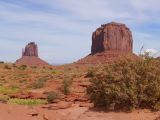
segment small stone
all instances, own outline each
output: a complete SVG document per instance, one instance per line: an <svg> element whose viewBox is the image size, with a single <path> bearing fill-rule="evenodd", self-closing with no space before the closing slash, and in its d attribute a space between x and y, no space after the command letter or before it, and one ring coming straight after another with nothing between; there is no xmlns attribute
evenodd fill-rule
<svg viewBox="0 0 160 120"><path fill-rule="evenodd" d="M43 114L43 120L49 120L48 116L45 114Z"/></svg>
<svg viewBox="0 0 160 120"><path fill-rule="evenodd" d="M29 114L30 115L34 117L34 116L38 116L38 114L39 114L37 110L32 109Z"/></svg>

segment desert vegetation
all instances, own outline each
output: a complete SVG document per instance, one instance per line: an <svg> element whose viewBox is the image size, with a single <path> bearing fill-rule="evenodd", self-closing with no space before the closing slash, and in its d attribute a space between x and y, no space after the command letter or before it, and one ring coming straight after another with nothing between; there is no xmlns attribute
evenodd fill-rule
<svg viewBox="0 0 160 120"><path fill-rule="evenodd" d="M29 105L30 106L35 105L44 104L48 103L47 100L37 99L21 99L16 98L12 99L9 99L7 103L9 104L13 104L24 105Z"/></svg>
<svg viewBox="0 0 160 120"><path fill-rule="evenodd" d="M130 58L124 58L111 64L107 64L99 67L97 68L96 72L92 73L91 76L90 80L91 84L88 88L87 90L90 97L90 98L96 107L100 106L110 110L130 110L142 108L149 108L153 110L160 110L160 68L160 60L152 58L147 58L143 60L134 60ZM90 74L90 70L89 73L87 74Z"/></svg>

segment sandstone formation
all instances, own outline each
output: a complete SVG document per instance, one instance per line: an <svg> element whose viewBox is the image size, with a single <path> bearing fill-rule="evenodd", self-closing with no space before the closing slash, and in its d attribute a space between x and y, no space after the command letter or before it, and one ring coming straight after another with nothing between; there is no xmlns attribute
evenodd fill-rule
<svg viewBox="0 0 160 120"><path fill-rule="evenodd" d="M38 57L38 49L37 45L33 42L29 43L25 48L25 50L22 50L22 56L33 56Z"/></svg>
<svg viewBox="0 0 160 120"><path fill-rule="evenodd" d="M132 35L131 31L127 28L125 24L115 23L116 22L112 22L108 24L101 25L101 27L96 30L92 35L92 42L91 53L93 54L101 52L113 51L124 52L132 52L132 46L133 44Z"/></svg>
<svg viewBox="0 0 160 120"><path fill-rule="evenodd" d="M132 34L129 28L124 24L117 23L113 22L110 23L102 25L97 29L96 30L92 35L92 39L91 54L84 58L78 61L78 63L103 63L114 60L115 59L120 56L128 54L128 55L135 56L137 56L132 53L133 45L133 43Z"/></svg>
<svg viewBox="0 0 160 120"><path fill-rule="evenodd" d="M22 49L22 57L16 61L17 66L18 65L22 65L35 66L44 66L49 64L38 57L38 47L34 42L30 42L25 48L26 49Z"/></svg>

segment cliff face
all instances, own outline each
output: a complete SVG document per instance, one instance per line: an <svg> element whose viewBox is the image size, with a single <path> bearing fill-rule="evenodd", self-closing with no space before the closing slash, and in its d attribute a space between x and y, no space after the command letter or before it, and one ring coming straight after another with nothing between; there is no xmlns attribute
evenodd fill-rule
<svg viewBox="0 0 160 120"><path fill-rule="evenodd" d="M134 58L138 58L137 57L132 51L133 47L133 43L132 34L129 28L124 24L112 22L111 23L105 24L95 30L92 35L92 39L91 54L82 59L75 63L85 64L89 64L104 63L110 62L117 59L118 57L127 55Z"/></svg>
<svg viewBox="0 0 160 120"><path fill-rule="evenodd" d="M33 56L38 57L38 49L37 45L33 42L32 42L27 45L26 46L24 50L23 52L22 50L22 56Z"/></svg>
<svg viewBox="0 0 160 120"><path fill-rule="evenodd" d="M44 66L48 65L48 63L38 57L38 47L34 42L30 42L29 44L24 47L26 48L22 50L22 57L16 61L17 66L18 65L22 65L35 66Z"/></svg>
<svg viewBox="0 0 160 120"><path fill-rule="evenodd" d="M127 28L125 24L116 23L114 22L110 22L112 23L105 24L103 25L94 32L93 31L92 37L92 41L91 54L95 54L101 52L113 51L124 52L128 52L132 53L133 43L132 35L131 31Z"/></svg>

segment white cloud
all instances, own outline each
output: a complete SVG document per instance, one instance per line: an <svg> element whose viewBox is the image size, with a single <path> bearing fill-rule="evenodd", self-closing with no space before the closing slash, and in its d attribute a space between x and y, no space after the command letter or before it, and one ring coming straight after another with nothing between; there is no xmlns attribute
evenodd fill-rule
<svg viewBox="0 0 160 120"><path fill-rule="evenodd" d="M160 11L160 6L159 8L160 0L124 0L120 1L116 0L78 0L80 1L72 0L26 0L22 1L13 1L12 3L4 1L0 1L0 42L5 44L1 46L1 50L5 51L7 44L12 44L17 48L12 48L6 51L10 54L13 50L14 54L10 59L9 55L3 54L0 59L11 60L16 59L20 52L17 53L27 42L34 41L38 43L40 47L40 52L42 57L47 60L51 60L53 56L53 63L56 58L56 61L70 61L72 62L79 58L86 55L90 52L91 40L91 33L101 24L112 21L124 22L125 23L134 30L133 35L135 43L135 50L138 51L141 46L144 45L148 48L159 48L160 43L158 34L151 31L151 33L142 28L147 25L151 23L158 24L160 19L158 15Z"/></svg>

